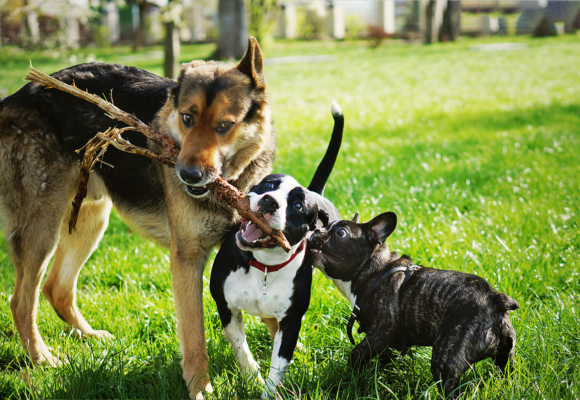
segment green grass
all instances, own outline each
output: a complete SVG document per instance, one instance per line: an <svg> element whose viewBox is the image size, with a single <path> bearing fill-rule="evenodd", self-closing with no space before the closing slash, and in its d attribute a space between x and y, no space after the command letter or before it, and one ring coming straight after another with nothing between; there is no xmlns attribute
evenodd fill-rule
<svg viewBox="0 0 580 400"><path fill-rule="evenodd" d="M307 54L335 54L336 62L316 64L291 64L265 67L279 140L275 171L291 174L306 185L325 151L332 127L329 106L332 99L338 99L346 119L344 144L326 193L346 218L360 210L363 221L387 210L397 211L400 226L388 240L392 249L411 255L415 262L434 267L476 273L518 301L521 308L510 315L518 336L514 368L505 379L489 360L477 364L464 376L465 398L499 398L578 399L580 390L580 335L579 234L580 194L580 38L576 36L535 40L523 37L474 39L426 47L391 41L374 51L360 42L281 42L263 50L266 57ZM0 397L75 398L183 398L188 395L181 374L170 281L168 252L135 235L113 214L105 239L80 273L78 304L93 327L111 331L117 339L107 342L75 339L42 297L38 319L41 334L65 362L63 367L30 369L10 316L9 301L15 276L3 241L0 250ZM430 348L416 348L387 367L373 361L361 374L348 369L345 363L352 347L344 334L349 307L336 289L319 273L315 273L311 305L299 337L306 350L296 354L287 374L283 398L438 398L430 372ZM30 58L38 69L51 72L86 59L90 52L100 60L133 64L161 74L161 61L155 48L133 58L128 48L85 50L74 59L70 54L22 53L12 48L0 48L0 85L8 95L21 87ZM208 289L203 296L212 381L217 398L257 397L262 388L240 375ZM265 327L255 318L245 317L250 348L266 375L272 345ZM502 52L473 52L468 47L502 40L524 42L528 49ZM184 46L182 61L208 56L212 45Z"/></svg>

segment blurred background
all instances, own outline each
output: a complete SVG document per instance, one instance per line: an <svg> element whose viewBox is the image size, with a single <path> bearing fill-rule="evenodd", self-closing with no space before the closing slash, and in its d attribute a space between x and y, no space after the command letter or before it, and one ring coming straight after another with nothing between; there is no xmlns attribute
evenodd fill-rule
<svg viewBox="0 0 580 400"><path fill-rule="evenodd" d="M180 56L180 44L215 43L215 50L207 57L217 59L237 59L244 54L248 35L256 36L262 47L268 48L277 40L367 40L372 47L377 47L388 39L416 43L425 43L455 41L459 37L530 35L538 37L572 34L580 30L580 1L519 0L441 0L395 1L360 0L356 1L336 0L77 0L0 0L0 46L13 46L24 50L51 49L62 51L119 46L130 46L134 53L155 46L157 50L151 57L163 57L165 76L174 78ZM81 61L93 61L92 56Z"/></svg>

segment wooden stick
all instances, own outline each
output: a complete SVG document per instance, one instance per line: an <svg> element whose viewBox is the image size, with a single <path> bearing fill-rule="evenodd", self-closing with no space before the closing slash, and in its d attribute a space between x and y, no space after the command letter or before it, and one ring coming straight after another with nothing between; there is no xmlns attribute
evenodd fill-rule
<svg viewBox="0 0 580 400"><path fill-rule="evenodd" d="M84 91L74 85L69 85L35 69L30 65L30 72L25 79L41 84L47 88L55 88L92 103L103 109L110 118L118 120L134 128L159 145L170 157L177 158L179 154L179 146L166 135L163 135L141 121L134 115L123 111L117 107L95 95Z"/></svg>
<svg viewBox="0 0 580 400"><path fill-rule="evenodd" d="M75 229L82 202L86 196L87 192L90 173L95 164L102 156L110 144L119 150L148 157L161 164L165 165L174 166L179 153L179 146L166 135L161 134L145 124L133 115L125 112L101 98L55 79L35 69L30 65L31 72L25 78L49 88L55 88L90 102L105 110L108 116L130 126L125 128L109 128L106 132L99 133L77 152L85 150L83 160L79 163L81 167L78 184L69 221L69 234ZM289 252L291 248L283 233L271 227L262 214L252 211L246 196L235 187L222 178L218 178L206 186L217 199L236 209L241 216L250 220L266 234L273 238L285 251ZM153 141L165 151L168 157L157 154L147 149L136 146L121 137L121 134L128 130L137 130ZM101 149L99 153L95 158L95 154Z"/></svg>
<svg viewBox="0 0 580 400"><path fill-rule="evenodd" d="M77 190L72 204L72 208L69 220L69 235L75 230L81 205L87 193L88 187L88 181L90 173L96 162L104 153L109 144L98 137L94 137L82 148L86 150L82 160L83 161L79 161L80 168L80 172L77 186ZM95 153L99 150L101 150L99 154L95 157ZM82 149L77 150L79 153Z"/></svg>
<svg viewBox="0 0 580 400"><path fill-rule="evenodd" d="M250 201L246 196L235 187L229 184L225 179L220 177L205 186L211 190L213 195L219 200L227 204L236 209L241 216L252 221L260 229L267 235L271 237L288 253L292 248L282 232L271 227L262 214L252 211L250 207Z"/></svg>
<svg viewBox="0 0 580 400"><path fill-rule="evenodd" d="M148 157L161 164L171 166L175 166L175 160L155 153L147 149L136 146L121 137L121 134L128 130L133 130L133 128L121 128L123 129L113 128L103 133L98 133L96 137L113 146L122 151L140 155Z"/></svg>

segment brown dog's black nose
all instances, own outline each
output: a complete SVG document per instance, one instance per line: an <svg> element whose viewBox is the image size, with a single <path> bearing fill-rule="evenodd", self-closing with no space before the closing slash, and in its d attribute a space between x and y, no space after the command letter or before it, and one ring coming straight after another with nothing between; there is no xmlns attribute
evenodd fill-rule
<svg viewBox="0 0 580 400"><path fill-rule="evenodd" d="M184 165L180 167L179 173L181 178L184 182L190 184L196 184L201 181L203 177L203 173L200 167Z"/></svg>
<svg viewBox="0 0 580 400"><path fill-rule="evenodd" d="M263 214L270 213L274 213L278 208L279 210L279 205L276 201L275 199L268 195L264 195L258 202L259 212Z"/></svg>

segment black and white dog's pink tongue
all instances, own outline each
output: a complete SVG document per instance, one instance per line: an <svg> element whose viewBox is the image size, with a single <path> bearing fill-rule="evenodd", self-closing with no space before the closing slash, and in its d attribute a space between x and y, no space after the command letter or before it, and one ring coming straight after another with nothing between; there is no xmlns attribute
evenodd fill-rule
<svg viewBox="0 0 580 400"><path fill-rule="evenodd" d="M250 243L256 240L261 238L264 234L264 232L255 225L254 224L250 224L242 234L243 238Z"/></svg>

